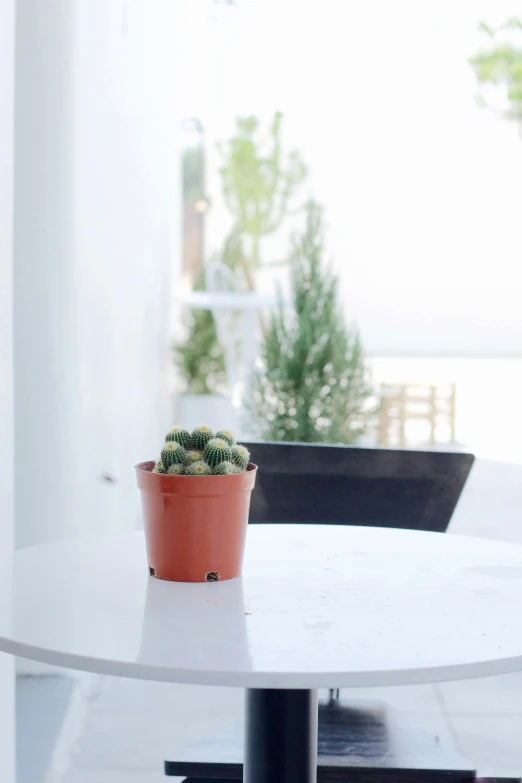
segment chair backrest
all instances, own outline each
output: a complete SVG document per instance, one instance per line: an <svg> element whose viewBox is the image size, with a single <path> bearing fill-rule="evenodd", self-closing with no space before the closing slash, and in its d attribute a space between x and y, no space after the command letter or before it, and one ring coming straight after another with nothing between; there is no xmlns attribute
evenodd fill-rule
<svg viewBox="0 0 522 783"><path fill-rule="evenodd" d="M446 530L473 463L474 455L459 453L429 452L274 442L252 442L246 444L251 453L251 460L260 466L251 503L250 522L255 523L313 523L355 525L403 528L442 532Z"/></svg>

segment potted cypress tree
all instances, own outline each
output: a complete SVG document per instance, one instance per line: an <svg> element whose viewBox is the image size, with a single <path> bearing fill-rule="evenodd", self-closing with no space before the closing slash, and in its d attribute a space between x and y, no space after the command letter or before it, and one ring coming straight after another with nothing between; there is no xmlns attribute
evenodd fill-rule
<svg viewBox="0 0 522 783"><path fill-rule="evenodd" d="M293 312L281 305L272 312L261 350L262 365L254 378L253 397L249 406L253 429L263 439L279 441L353 444L364 434L374 415L372 392L367 380L363 351L357 328L346 324L338 294L339 281L325 258L323 216L321 206L309 201L306 212L306 225L303 233L294 237L291 258L291 284L294 302Z"/></svg>
<svg viewBox="0 0 522 783"><path fill-rule="evenodd" d="M214 432L205 424L190 432L182 427L173 427L167 434L158 460L141 463L135 466L138 486L141 494L149 572L151 576L171 581L188 582L220 581L237 577L241 574L251 495L255 482L257 466L249 462L249 452L244 446L237 444L232 433L225 429Z"/></svg>

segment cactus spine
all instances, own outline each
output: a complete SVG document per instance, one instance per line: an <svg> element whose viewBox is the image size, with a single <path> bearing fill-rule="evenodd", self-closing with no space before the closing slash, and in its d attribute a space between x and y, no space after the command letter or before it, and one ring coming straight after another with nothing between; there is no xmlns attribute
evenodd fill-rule
<svg viewBox="0 0 522 783"><path fill-rule="evenodd" d="M223 439L227 442L229 446L233 446L237 443L233 434L230 430L222 429L217 432L215 436L217 438Z"/></svg>
<svg viewBox="0 0 522 783"><path fill-rule="evenodd" d="M213 475L232 475L240 472L238 468L230 461L225 461L218 464L212 471Z"/></svg>
<svg viewBox="0 0 522 783"><path fill-rule="evenodd" d="M173 464L168 468L167 473L170 475L182 475L183 471L183 466L180 464Z"/></svg>
<svg viewBox="0 0 522 783"><path fill-rule="evenodd" d="M234 445L231 450L231 461L238 467L243 471L247 468L250 458L250 454L248 450L245 446L239 445Z"/></svg>
<svg viewBox="0 0 522 783"><path fill-rule="evenodd" d="M183 459L183 464L188 465L194 462L203 460L203 456L202 452L192 449L185 452Z"/></svg>
<svg viewBox="0 0 522 783"><path fill-rule="evenodd" d="M180 444L175 441L167 441L164 446L161 452L161 460L167 469L174 464L179 464L182 462L185 452L184 448Z"/></svg>
<svg viewBox="0 0 522 783"><path fill-rule="evenodd" d="M152 471L154 473L162 474L166 474L168 472L167 471L161 459L160 459L155 462L155 463L154 467Z"/></svg>
<svg viewBox="0 0 522 783"><path fill-rule="evenodd" d="M212 430L206 425L201 425L193 430L190 437L190 448L199 451L204 451L207 444L214 436Z"/></svg>
<svg viewBox="0 0 522 783"><path fill-rule="evenodd" d="M185 475L190 476L201 476L210 475L212 471L210 467L207 463L202 460L200 460L189 464L185 469Z"/></svg>
<svg viewBox="0 0 522 783"><path fill-rule="evenodd" d="M178 443L185 449L189 448L190 436L189 431L178 426L173 426L167 433L165 439L166 442L173 441Z"/></svg>
<svg viewBox="0 0 522 783"><path fill-rule="evenodd" d="M215 467L222 462L230 460L231 450L226 440L219 438L213 438L207 444L204 451L204 457L206 461L211 467Z"/></svg>

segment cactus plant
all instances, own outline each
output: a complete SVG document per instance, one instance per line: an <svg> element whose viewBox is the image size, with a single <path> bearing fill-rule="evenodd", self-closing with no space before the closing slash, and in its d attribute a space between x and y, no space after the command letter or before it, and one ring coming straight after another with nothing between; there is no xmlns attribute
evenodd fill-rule
<svg viewBox="0 0 522 783"><path fill-rule="evenodd" d="M212 471L213 475L232 475L242 471L230 461L227 460L218 464L218 465L214 467Z"/></svg>
<svg viewBox="0 0 522 783"><path fill-rule="evenodd" d="M191 437L189 431L179 426L173 426L167 433L165 439L166 442L173 441L178 443L185 449L189 448L190 438Z"/></svg>
<svg viewBox="0 0 522 783"><path fill-rule="evenodd" d="M216 433L215 437L225 440L230 447L236 444L235 438L233 434L230 430L225 429L221 429Z"/></svg>
<svg viewBox="0 0 522 783"><path fill-rule="evenodd" d="M175 441L166 441L161 452L161 460L167 469L172 465L181 463L185 454L185 450L180 444Z"/></svg>
<svg viewBox="0 0 522 783"><path fill-rule="evenodd" d="M211 429L206 425L201 425L195 428L191 434L190 439L190 448L199 451L203 451L210 440L214 438L214 435Z"/></svg>
<svg viewBox="0 0 522 783"><path fill-rule="evenodd" d="M166 474L168 472L167 471L161 459L160 459L155 462L154 467L152 471L154 473L162 474Z"/></svg>
<svg viewBox="0 0 522 783"><path fill-rule="evenodd" d="M238 444L231 448L231 461L238 467L243 471L247 468L249 461L250 457L250 453L246 447Z"/></svg>
<svg viewBox="0 0 522 783"><path fill-rule="evenodd" d="M183 463L185 466L190 464L194 462L203 460L203 454L201 451L190 449L185 452L183 459Z"/></svg>
<svg viewBox="0 0 522 783"><path fill-rule="evenodd" d="M205 460L211 467L215 467L219 464L225 461L230 460L231 452L230 446L228 445L227 441L221 438L214 438L209 441L204 450L204 456Z"/></svg>
<svg viewBox="0 0 522 783"><path fill-rule="evenodd" d="M243 472L247 469L250 455L246 448L236 443L233 433L227 429L219 429L215 437L213 431L206 425L202 425L191 432L179 426L172 427L167 433L162 449L160 458L155 462L152 472L177 476L202 475L230 475ZM186 449L183 444L187 444Z"/></svg>
<svg viewBox="0 0 522 783"><path fill-rule="evenodd" d="M185 467L185 475L190 476L198 476L211 475L212 471L210 467L207 463L202 460L194 462Z"/></svg>

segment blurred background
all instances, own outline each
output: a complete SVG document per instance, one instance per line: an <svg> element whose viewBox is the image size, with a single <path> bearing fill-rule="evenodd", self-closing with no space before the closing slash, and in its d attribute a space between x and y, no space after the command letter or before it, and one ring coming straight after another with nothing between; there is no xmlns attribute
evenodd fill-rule
<svg viewBox="0 0 522 783"><path fill-rule="evenodd" d="M135 529L142 523L132 465L156 456L169 424L229 426L242 437L373 446L473 451L488 466L491 491L520 484L522 473L522 275L520 225L522 190L522 3L508 0L443 0L428 5L408 0L345 3L334 0L17 0L15 6L13 263L15 543L18 548L63 538ZM32 767L20 738L19 783L105 783L104 771L73 773L77 718L91 697L47 668L19 661L19 738L30 736ZM43 445L30 493L26 489L27 443ZM490 530L478 521L474 533L509 538L502 530ZM124 780L149 783L160 773L146 771ZM514 524L517 508L505 504L505 517Z"/></svg>
<svg viewBox="0 0 522 783"><path fill-rule="evenodd" d="M344 319L350 338L359 329L362 362L375 400L376 415L365 417L363 442L398 446L443 443L445 447L470 449L480 456L517 462L522 458L520 439L513 439L513 429L522 430L518 402L521 365L522 314L518 304L522 282L518 244L519 181L522 163L519 114L522 84L505 49L522 45L522 33L516 23L517 3L444 2L431 9L409 2L367 4L264 2L207 3L203 1L182 5L182 85L183 259L180 283L174 292L174 343L183 345L172 373L176 415L191 426L211 407L223 415L228 403L250 435L258 408L250 376L266 372L273 392L273 373L295 346L298 334L274 356L267 356L272 308L282 296L287 323L292 321L296 304L291 280L295 238L305 232L308 201L313 200L323 211L320 266L336 275L337 317ZM286 421L260 432L277 439L303 440L289 413ZM309 308L321 309L321 293L315 286L308 292ZM327 372L312 379L318 393L329 380ZM307 383L290 374L278 382ZM347 433L327 440L353 442ZM329 331L328 314L322 314L323 330ZM268 416L281 406L281 388L278 398Z"/></svg>

